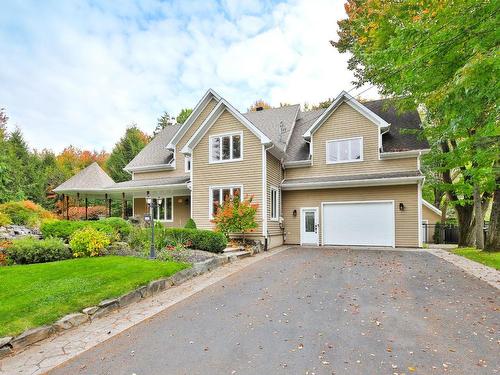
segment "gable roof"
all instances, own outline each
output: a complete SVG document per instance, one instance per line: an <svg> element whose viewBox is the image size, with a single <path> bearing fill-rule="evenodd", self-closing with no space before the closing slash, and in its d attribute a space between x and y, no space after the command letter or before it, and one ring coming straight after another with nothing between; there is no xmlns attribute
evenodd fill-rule
<svg viewBox="0 0 500 375"><path fill-rule="evenodd" d="M388 127L389 123L365 106L357 101L357 100L346 92L342 91L336 98L328 108L321 114L311 126L304 134L304 138L309 139L314 132L320 127L339 106L343 103L347 104L370 120L375 124L381 128Z"/></svg>
<svg viewBox="0 0 500 375"><path fill-rule="evenodd" d="M194 122L212 99L216 99L215 100L220 102L221 96L212 89L210 87L207 91L197 104L190 115L182 125L176 134L172 138L168 144L166 148L174 149L176 144L180 141Z"/></svg>
<svg viewBox="0 0 500 375"><path fill-rule="evenodd" d="M422 202L424 206L425 206L435 213L439 215L442 215L442 211L427 201L423 199L422 198Z"/></svg>
<svg viewBox="0 0 500 375"><path fill-rule="evenodd" d="M85 191L100 190L115 184L112 178L99 166L96 161L54 189L54 192L60 193L78 190Z"/></svg>
<svg viewBox="0 0 500 375"><path fill-rule="evenodd" d="M190 154L192 150L198 143L222 113L226 110L231 114L258 138L259 138L262 144L270 144L272 143L271 139L267 136L257 127L237 110L228 102L222 98L219 102L189 140L181 151L183 154Z"/></svg>
<svg viewBox="0 0 500 375"><path fill-rule="evenodd" d="M141 170L150 170L155 169L168 168L169 164L173 159L174 155L172 151L167 149L166 146L181 127L181 124L168 125L153 138L123 169L129 172Z"/></svg>
<svg viewBox="0 0 500 375"><path fill-rule="evenodd" d="M265 134L270 138L274 145L282 151L285 150L295 126L298 113L300 109L300 104L293 105L259 111L253 111L242 114Z"/></svg>

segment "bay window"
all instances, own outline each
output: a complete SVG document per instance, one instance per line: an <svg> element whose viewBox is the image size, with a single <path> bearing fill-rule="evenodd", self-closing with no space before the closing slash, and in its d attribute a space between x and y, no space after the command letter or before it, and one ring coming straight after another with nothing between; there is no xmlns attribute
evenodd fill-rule
<svg viewBox="0 0 500 375"><path fill-rule="evenodd" d="M363 159L363 140L360 136L356 138L344 139L326 141L326 163L331 164L351 162L362 161Z"/></svg>
<svg viewBox="0 0 500 375"><path fill-rule="evenodd" d="M236 133L238 134L219 135L210 137L209 159L211 163L225 162L232 161L237 161L242 159L242 133Z"/></svg>

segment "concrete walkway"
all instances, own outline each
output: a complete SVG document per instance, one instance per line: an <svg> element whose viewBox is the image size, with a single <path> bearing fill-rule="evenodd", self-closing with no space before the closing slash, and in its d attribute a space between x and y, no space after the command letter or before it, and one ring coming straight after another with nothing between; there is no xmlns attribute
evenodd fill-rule
<svg viewBox="0 0 500 375"><path fill-rule="evenodd" d="M0 360L0 374L28 374L33 375L45 373L52 368L105 341L137 324L146 320L175 304L193 295L235 273L255 263L266 259L286 249L288 247L281 247L270 251L236 261L194 278L176 287L171 288L149 299L134 304L115 312L110 315L86 324L79 326L74 329L35 344L23 352Z"/></svg>

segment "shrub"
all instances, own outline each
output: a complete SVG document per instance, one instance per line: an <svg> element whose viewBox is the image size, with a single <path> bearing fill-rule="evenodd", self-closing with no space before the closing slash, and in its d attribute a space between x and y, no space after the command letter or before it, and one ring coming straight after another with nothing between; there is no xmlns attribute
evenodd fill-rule
<svg viewBox="0 0 500 375"><path fill-rule="evenodd" d="M87 209L87 220L96 220L100 217L106 216L108 212L108 208L105 206L89 206ZM70 220L83 220L86 218L85 213L85 207L83 206L75 207L77 206L71 206L69 209L69 216L68 214ZM64 218L66 213L64 211Z"/></svg>
<svg viewBox="0 0 500 375"><path fill-rule="evenodd" d="M127 221L121 218L117 217L111 217L103 219L102 219L96 222L96 223L101 224L108 225L114 229L119 235L121 239L127 238L132 229L132 224L131 224Z"/></svg>
<svg viewBox="0 0 500 375"><path fill-rule="evenodd" d="M195 221L191 218L190 217L186 223L184 228L189 229L197 229L197 227Z"/></svg>
<svg viewBox="0 0 500 375"><path fill-rule="evenodd" d="M62 260L71 258L71 252L62 240L53 238L39 240L33 237L27 237L19 239L13 240L11 245L7 248L6 252L9 260L17 264L24 264L41 263Z"/></svg>
<svg viewBox="0 0 500 375"><path fill-rule="evenodd" d="M155 245L156 249L162 249L166 247L178 247L181 245L185 247L216 253L221 253L227 245L227 238L221 233L208 230L177 228L155 227ZM151 240L151 228L134 228L129 238L129 243L132 248L141 249L146 255L149 251Z"/></svg>
<svg viewBox="0 0 500 375"><path fill-rule="evenodd" d="M116 239L117 233L114 228L103 220L95 221L79 221L57 220L48 220L43 222L40 229L44 238L55 237L63 239L68 242L72 234L79 230L87 227L91 227L99 231L104 233L112 240Z"/></svg>
<svg viewBox="0 0 500 375"><path fill-rule="evenodd" d="M237 194L232 197L229 197L219 206L215 215L212 221L215 225L218 232L222 232L227 238L231 232L237 234L241 233L243 237L243 243L245 240L245 233L254 231L258 226L256 219L256 213L258 208L258 204L252 203L254 196L247 196L242 200Z"/></svg>
<svg viewBox="0 0 500 375"><path fill-rule="evenodd" d="M0 205L0 212L9 216L12 222L17 225L26 225L31 227L35 227L39 226L44 219L48 219L55 218L55 215L36 204L28 200L23 201L9 202Z"/></svg>
<svg viewBox="0 0 500 375"><path fill-rule="evenodd" d="M5 213L1 212L0 213L0 226L6 226L12 224L12 221L9 215Z"/></svg>
<svg viewBox="0 0 500 375"><path fill-rule="evenodd" d="M71 249L74 257L97 256L102 255L104 250L111 242L109 237L103 232L91 227L86 227L76 231L71 235L69 243Z"/></svg>

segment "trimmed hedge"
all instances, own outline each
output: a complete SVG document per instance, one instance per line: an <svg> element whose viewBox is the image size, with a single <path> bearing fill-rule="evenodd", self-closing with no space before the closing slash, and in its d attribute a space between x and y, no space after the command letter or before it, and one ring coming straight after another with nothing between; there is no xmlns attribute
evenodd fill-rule
<svg viewBox="0 0 500 375"><path fill-rule="evenodd" d="M177 244L181 244L193 249L201 250L216 253L220 253L227 247L227 238L221 233L208 230L177 228L157 227L155 229L155 248L160 249ZM151 236L151 228L135 228L132 232L129 238L129 243L132 248L141 249L145 252L149 251Z"/></svg>
<svg viewBox="0 0 500 375"><path fill-rule="evenodd" d="M40 229L44 238L54 237L61 238L68 241L72 234L81 229L88 227L93 228L108 235L113 241L117 236L123 239L129 235L132 229L132 225L121 218L113 217L95 221L78 221L56 220L47 221L43 223Z"/></svg>
<svg viewBox="0 0 500 375"><path fill-rule="evenodd" d="M19 239L13 240L11 245L7 248L6 252L9 260L17 264L25 264L42 263L68 259L73 257L70 249L65 245L61 239L51 238L43 240L39 240L33 237L26 237Z"/></svg>

